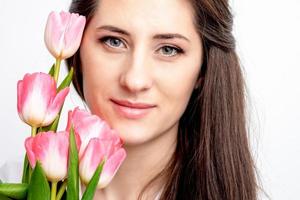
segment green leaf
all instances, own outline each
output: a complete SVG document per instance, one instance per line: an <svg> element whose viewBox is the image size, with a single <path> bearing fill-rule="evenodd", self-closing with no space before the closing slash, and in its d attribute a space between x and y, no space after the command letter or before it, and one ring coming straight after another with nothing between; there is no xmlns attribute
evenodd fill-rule
<svg viewBox="0 0 300 200"><path fill-rule="evenodd" d="M67 196L67 200L79 200L79 178L78 159L78 153L75 138L73 127L71 127L69 137L69 148L68 169Z"/></svg>
<svg viewBox="0 0 300 200"><path fill-rule="evenodd" d="M23 168L22 183L29 183L30 175L29 169L30 167L27 156L25 153Z"/></svg>
<svg viewBox="0 0 300 200"><path fill-rule="evenodd" d="M47 73L53 77L54 75L55 64L53 64L49 72Z"/></svg>
<svg viewBox="0 0 300 200"><path fill-rule="evenodd" d="M58 92L67 87L70 86L71 82L72 82L73 72L74 71L72 66L71 69L68 74L62 82L58 88L57 91Z"/></svg>
<svg viewBox="0 0 300 200"><path fill-rule="evenodd" d="M93 200L94 195L97 188L97 185L99 181L101 172L102 172L103 166L105 162L106 161L102 161L98 166L92 178L88 184L88 185L83 195L82 200Z"/></svg>
<svg viewBox="0 0 300 200"><path fill-rule="evenodd" d="M0 200L12 200L12 199L7 197L4 195L0 194Z"/></svg>
<svg viewBox="0 0 300 200"><path fill-rule="evenodd" d="M11 198L18 199L22 199L26 197L28 186L28 184L23 184L7 183L4 183L0 184L0 194L4 195Z"/></svg>
<svg viewBox="0 0 300 200"><path fill-rule="evenodd" d="M39 162L37 162L32 174L30 183L28 189L28 193L27 200L50 200L50 189L49 184L43 171L43 170L40 165Z"/></svg>

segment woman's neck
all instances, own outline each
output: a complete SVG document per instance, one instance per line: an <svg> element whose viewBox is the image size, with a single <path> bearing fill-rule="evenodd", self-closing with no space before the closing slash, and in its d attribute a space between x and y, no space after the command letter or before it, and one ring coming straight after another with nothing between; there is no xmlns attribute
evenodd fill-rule
<svg viewBox="0 0 300 200"><path fill-rule="evenodd" d="M133 200L137 199L140 193L147 184L151 180L165 168L169 162L175 150L176 146L177 132L178 126L173 127L165 133L156 138L141 145L135 146L124 146L128 155L110 184L106 188L97 191L95 195L95 199L108 200ZM158 193L162 188L165 182L163 178L158 178L153 185L151 185L145 193L145 199L149 199L153 200Z"/></svg>

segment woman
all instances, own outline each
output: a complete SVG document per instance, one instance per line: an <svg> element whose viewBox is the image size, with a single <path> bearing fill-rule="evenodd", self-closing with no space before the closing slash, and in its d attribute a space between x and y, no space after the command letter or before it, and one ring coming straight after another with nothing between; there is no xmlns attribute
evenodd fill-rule
<svg viewBox="0 0 300 200"><path fill-rule="evenodd" d="M247 136L245 114L245 88L241 70L235 50L235 43L232 33L232 18L227 0L162 0L126 0L73 0L69 11L78 13L87 17L87 24L79 51L68 60L68 66L75 66L74 84L77 91L87 104L91 111L107 121L113 128L117 130L124 141L127 157L113 180L107 188L97 191L95 199L159 199L170 200L181 199L192 200L196 199L229 200L250 200L257 199L257 188L253 161L251 157Z"/></svg>

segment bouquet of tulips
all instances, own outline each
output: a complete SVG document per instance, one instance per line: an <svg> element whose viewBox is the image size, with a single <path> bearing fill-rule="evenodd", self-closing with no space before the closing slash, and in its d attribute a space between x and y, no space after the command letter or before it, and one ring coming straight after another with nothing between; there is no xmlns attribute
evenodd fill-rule
<svg viewBox="0 0 300 200"><path fill-rule="evenodd" d="M73 55L78 50L86 21L85 17L74 13L62 12L58 13L52 12L49 15L45 31L45 42L47 47L51 54L55 57L56 61L47 74L40 72L30 74L26 74L22 80L18 81L17 88L17 108L20 118L31 127L31 136L25 140L25 146L26 152L23 170L22 183L0 183L0 199L61 200L59 199L77 200L81 198L82 200L93 199L96 188L102 188L108 185L126 156L126 152L122 147L122 141L116 132L110 128L108 124L97 116L78 108L78 107L68 112L68 120L66 129L62 131L57 131L58 124L65 99L69 92L69 86L72 80L73 70L72 68L57 88L61 61ZM80 183L87 185L84 193L80 194Z"/></svg>

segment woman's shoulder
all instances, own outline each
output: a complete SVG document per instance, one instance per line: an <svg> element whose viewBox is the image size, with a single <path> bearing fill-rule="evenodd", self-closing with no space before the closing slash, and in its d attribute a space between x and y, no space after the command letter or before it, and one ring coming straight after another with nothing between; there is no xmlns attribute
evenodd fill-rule
<svg viewBox="0 0 300 200"><path fill-rule="evenodd" d="M5 183L20 183L22 178L23 161L21 157L18 158L9 160L4 162L4 164L0 165L0 180Z"/></svg>

